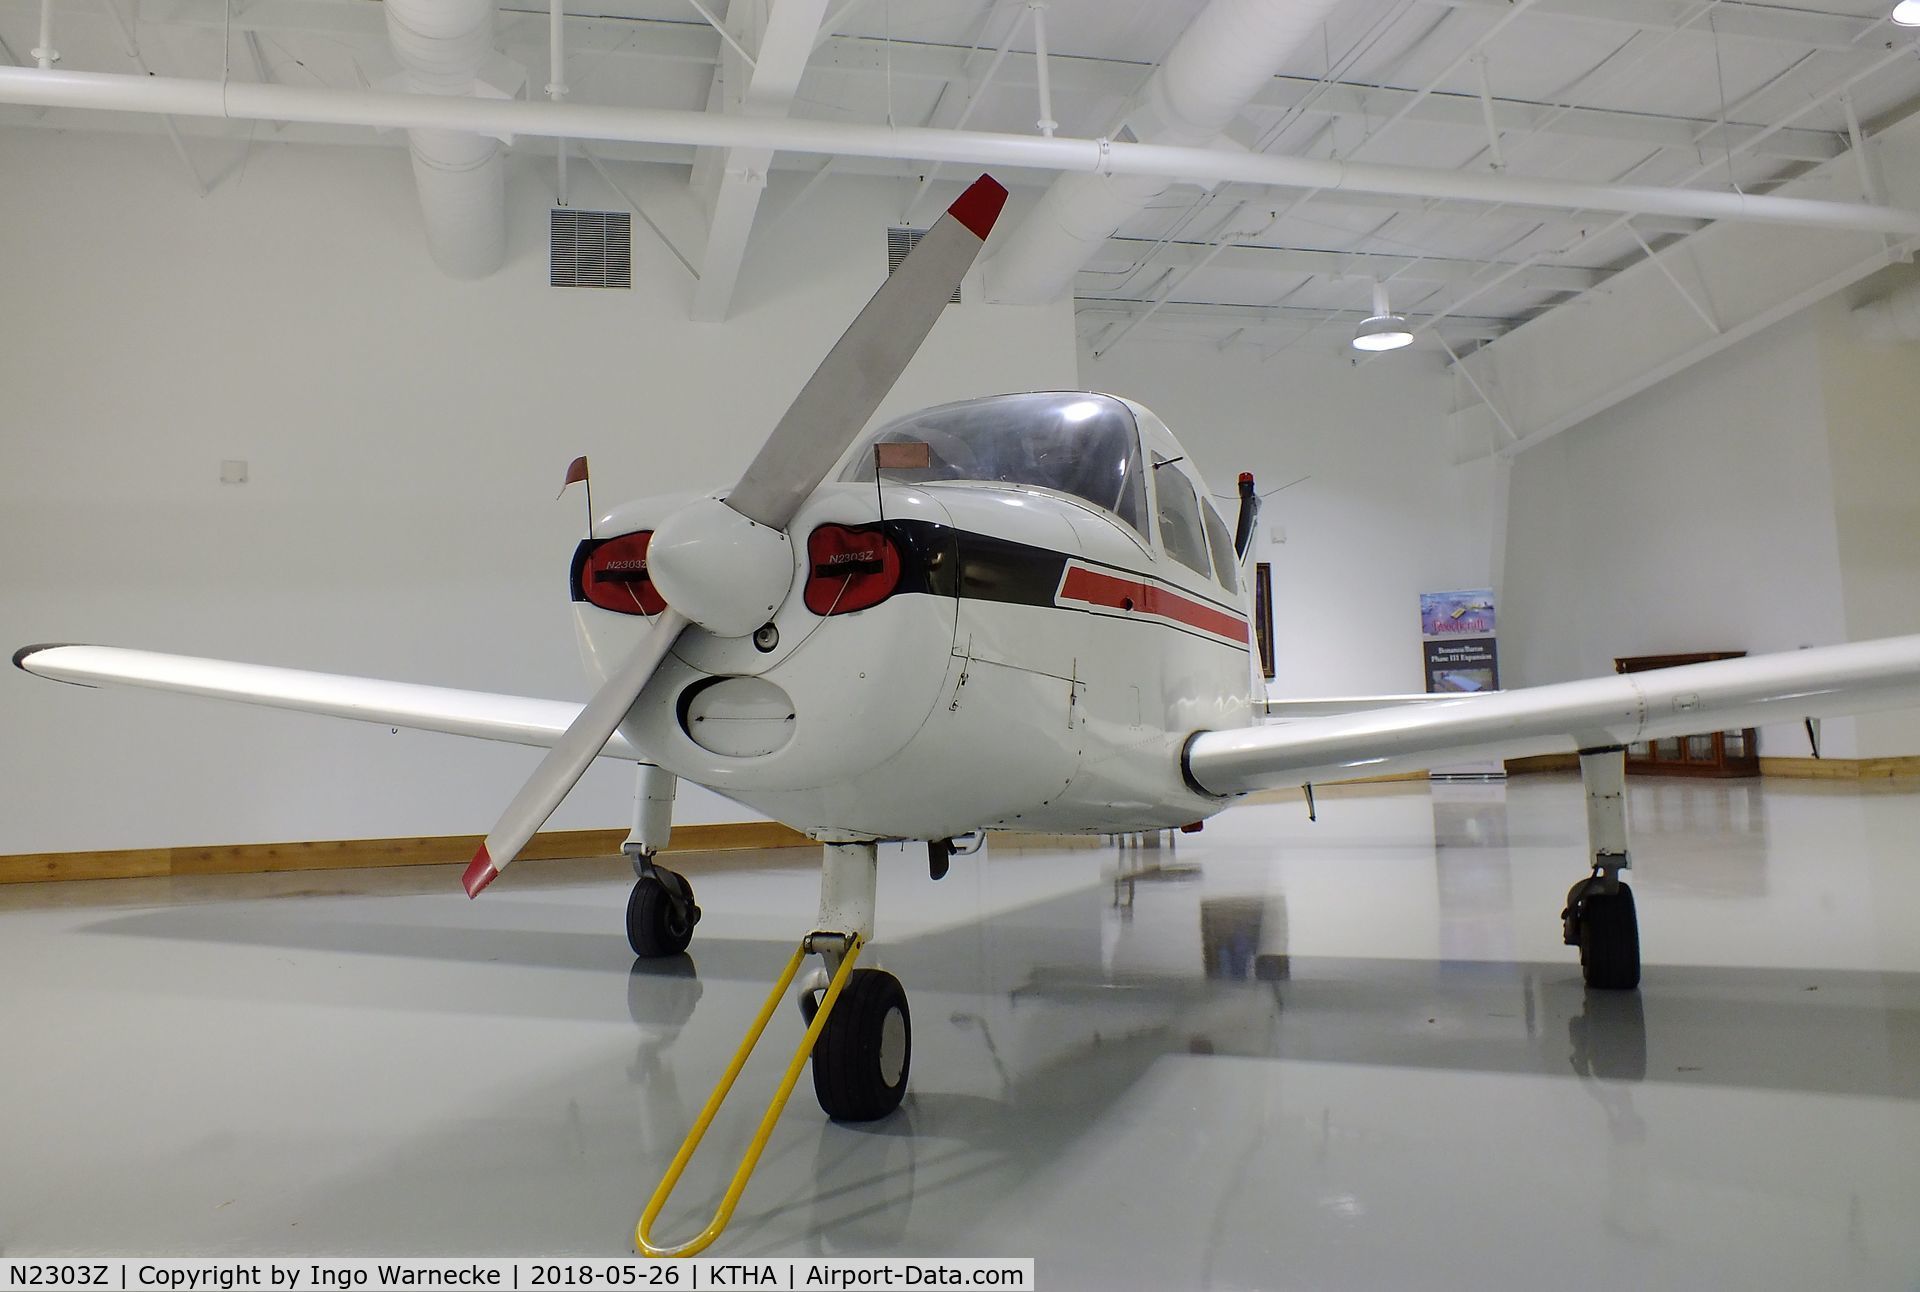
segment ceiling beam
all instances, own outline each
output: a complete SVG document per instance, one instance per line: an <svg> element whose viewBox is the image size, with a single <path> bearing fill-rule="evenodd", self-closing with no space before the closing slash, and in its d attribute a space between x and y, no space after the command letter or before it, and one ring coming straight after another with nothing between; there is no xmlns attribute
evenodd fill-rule
<svg viewBox="0 0 1920 1292"><path fill-rule="evenodd" d="M1865 34L1881 23L1879 19L1788 6L1724 0L1713 9L1709 21L1698 21L1700 0L1536 0L1528 15L1600 23L1657 32L1690 28L1704 37L1731 36L1834 51L1862 53ZM1503 14L1512 8L1511 0L1426 0L1436 6Z"/></svg>
<svg viewBox="0 0 1920 1292"><path fill-rule="evenodd" d="M1650 255L1614 276L1605 292L1586 297L1579 308L1551 310L1462 362L1480 396L1452 416L1462 452L1513 454L1571 428L1629 397L1879 270L1920 240L1888 240L1868 234L1717 222L1700 233ZM1920 116L1884 131L1868 144L1893 202L1920 203ZM1788 193L1818 193L1828 200L1864 196L1861 170L1844 157L1787 185Z"/></svg>
<svg viewBox="0 0 1920 1292"><path fill-rule="evenodd" d="M1481 102L1477 95L1433 93L1422 96L1415 89L1350 82L1324 83L1312 77L1277 75L1249 106L1261 116L1290 111L1308 99L1310 116L1350 116L1376 122L1406 111L1406 121L1485 131ZM1670 147L1721 146L1720 124L1711 119L1557 105L1521 98L1493 97L1495 124L1502 130ZM837 37L823 45L815 65L817 69L912 80L966 81L966 47ZM1149 64L1049 54L1050 79L1055 93L1084 99L1123 98L1133 92L1152 68ZM1757 155L1820 162L1845 150L1838 132L1795 129L1776 132L1753 150ZM1028 90L1038 84L1032 58L1015 58L1005 63L996 80L1005 90ZM1733 145L1765 128L1761 123L1728 123L1725 139Z"/></svg>
<svg viewBox="0 0 1920 1292"><path fill-rule="evenodd" d="M1129 319L1154 311L1154 318L1209 322L1241 327L1283 323L1311 328L1324 325L1351 328L1368 315L1365 309L1335 309L1281 305L1256 305L1199 301L1176 301L1157 306L1149 300L1090 297L1075 297L1076 318ZM1512 319L1450 315L1438 325L1452 338L1490 339L1506 334L1515 325ZM1402 316L1417 322L1431 316L1409 311Z"/></svg>
<svg viewBox="0 0 1920 1292"><path fill-rule="evenodd" d="M757 35L752 67L729 47L717 65L709 109L760 117L786 117L826 15L827 0L733 0L728 9L727 23L754 30L733 32L738 40ZM694 166L694 187L707 196L711 219L690 311L694 321L722 322L728 313L773 155L769 148L703 149Z"/></svg>
<svg viewBox="0 0 1920 1292"><path fill-rule="evenodd" d="M1189 268L1212 255L1210 267L1241 274L1303 275L1461 284L1488 278L1511 266L1468 260L1276 247L1242 243L1215 252L1211 243L1169 242L1115 237L1110 239L1083 272L1090 274L1127 273L1149 260L1158 267ZM1609 276L1607 270L1541 265L1528 267L1507 281L1521 291L1578 292L1592 289Z"/></svg>
<svg viewBox="0 0 1920 1292"><path fill-rule="evenodd" d="M1683 149L1737 147L1766 128L1757 124L1715 121L1678 116L1556 105L1521 99L1494 97L1490 102L1495 127L1505 133L1579 138ZM1322 87L1306 78L1280 77L1249 106L1250 116L1276 116L1298 110L1308 117L1355 117L1374 122L1390 119L1405 110L1407 121L1484 132L1486 118L1481 99L1475 95L1436 92L1421 96L1409 89L1338 83ZM1825 161L1845 150L1845 137L1837 132L1792 127L1772 134L1751 150L1758 155L1797 161Z"/></svg>

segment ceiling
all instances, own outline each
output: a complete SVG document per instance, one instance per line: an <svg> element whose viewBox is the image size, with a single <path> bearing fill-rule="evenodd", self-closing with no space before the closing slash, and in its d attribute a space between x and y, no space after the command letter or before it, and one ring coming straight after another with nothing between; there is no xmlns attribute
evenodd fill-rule
<svg viewBox="0 0 1920 1292"><path fill-rule="evenodd" d="M1814 0L1788 5L1686 0L1346 0L1307 48L1298 49L1228 132L1238 144L1265 152L1595 182L1767 191L1848 148L1848 100L1867 134L1920 106L1915 33L1886 22L1891 0ZM1385 280L1394 306L1460 348L1491 339L1598 286L1697 222L1360 195L1176 184L1122 227L1075 280L1081 333L1098 352L1131 335L1168 332L1275 352L1295 345L1334 346L1369 309L1373 279ZM1033 10L1025 0L835 0L788 106L791 116L1032 134L1040 115ZM61 67L330 86L377 86L396 70L378 0L139 0L133 54L102 0L56 12ZM706 110L724 46L693 0L590 0L593 15L569 15L566 37L570 99L586 103ZM1062 136L1101 137L1203 5L1201 0L1049 0L1044 9L1053 115ZM548 60L548 11L517 0L499 11L495 41L539 92ZM916 201L923 164L842 158L833 172L903 176L901 216L922 224L966 175L938 171ZM191 133L227 135L240 148L294 140L393 143L360 129L181 122ZM0 59L30 66L40 8L32 0L0 0ZM150 119L4 106L0 124L158 130ZM686 163L689 149L606 144L603 157ZM780 156L773 164L818 171L820 157ZM1037 171L1006 178L1040 187L1053 176ZM546 140L522 140L520 150L549 151Z"/></svg>

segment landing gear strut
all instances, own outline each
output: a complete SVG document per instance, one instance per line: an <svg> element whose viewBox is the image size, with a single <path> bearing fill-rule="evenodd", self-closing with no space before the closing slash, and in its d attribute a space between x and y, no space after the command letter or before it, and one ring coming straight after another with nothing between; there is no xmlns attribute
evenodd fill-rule
<svg viewBox="0 0 1920 1292"><path fill-rule="evenodd" d="M855 968L814 1046L811 1063L816 1096L824 1112L835 1121L868 1122L882 1118L899 1106L907 1087L911 1058L911 1017L904 988L892 974L880 969ZM802 983L799 998L802 1012L810 1021L818 1007L815 995L841 966L847 936L856 934L864 941L872 938L878 848L871 842L825 844L820 908L815 929L836 931L841 937L817 932L809 943L825 962L825 971Z"/></svg>
<svg viewBox="0 0 1920 1292"><path fill-rule="evenodd" d="M1589 989L1628 990L1638 988L1641 972L1637 919L1632 891L1619 876L1632 865L1626 835L1624 748L1616 747L1580 751L1580 763L1587 801L1592 874L1571 888L1562 917L1564 943L1579 948L1584 980Z"/></svg>
<svg viewBox="0 0 1920 1292"><path fill-rule="evenodd" d="M631 949L640 958L670 957L685 952L701 914L688 881L680 874L655 864L657 855L669 840L676 777L656 765L638 764L632 830L622 846L634 866L636 880L627 908L627 931Z"/></svg>

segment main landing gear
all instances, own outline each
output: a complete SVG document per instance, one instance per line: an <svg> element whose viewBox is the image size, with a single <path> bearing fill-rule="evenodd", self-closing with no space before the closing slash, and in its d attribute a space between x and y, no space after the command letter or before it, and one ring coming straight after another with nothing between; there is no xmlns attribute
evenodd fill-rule
<svg viewBox="0 0 1920 1292"><path fill-rule="evenodd" d="M1580 751L1580 762L1587 803L1589 845L1592 856L1592 874L1572 887L1562 914L1563 942L1579 948L1585 986L1607 990L1633 990L1639 986L1641 971L1637 919L1632 891L1620 876L1631 864L1626 828L1624 749L1617 746Z"/></svg>

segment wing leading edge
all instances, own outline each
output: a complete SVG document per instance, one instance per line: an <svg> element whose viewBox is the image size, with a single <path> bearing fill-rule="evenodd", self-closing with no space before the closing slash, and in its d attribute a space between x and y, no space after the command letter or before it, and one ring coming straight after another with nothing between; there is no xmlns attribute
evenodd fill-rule
<svg viewBox="0 0 1920 1292"><path fill-rule="evenodd" d="M81 685L118 684L230 700L302 712L539 747L552 747L582 708L575 703L103 646L52 644L25 647L14 654L14 664L31 674ZM602 752L607 756L638 760L638 753L617 732Z"/></svg>
<svg viewBox="0 0 1920 1292"><path fill-rule="evenodd" d="M1435 763L1518 757L1620 745L1698 732L1856 713L1920 703L1920 635L1696 664L1669 669L1280 721L1240 730L1200 733L1189 740L1182 764L1189 783L1206 794L1225 797L1258 790L1424 769Z"/></svg>

